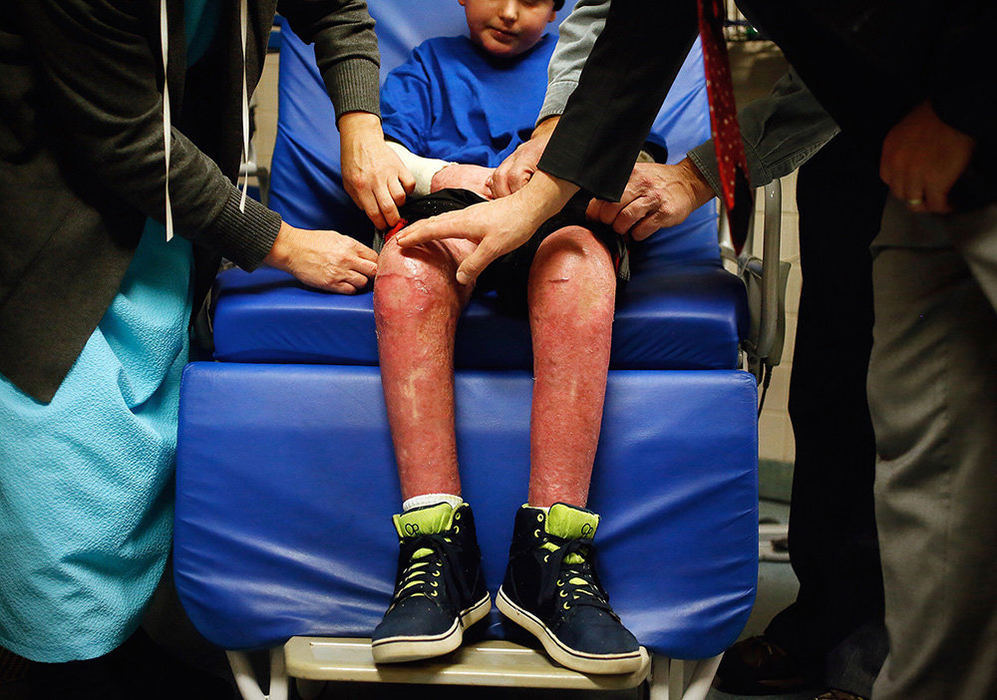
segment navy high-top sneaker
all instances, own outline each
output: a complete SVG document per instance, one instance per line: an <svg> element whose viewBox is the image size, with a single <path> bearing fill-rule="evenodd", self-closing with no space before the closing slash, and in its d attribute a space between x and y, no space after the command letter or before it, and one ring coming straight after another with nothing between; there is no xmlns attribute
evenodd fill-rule
<svg viewBox="0 0 997 700"><path fill-rule="evenodd" d="M470 507L465 503L455 509L446 502L394 515L393 520L401 544L393 600L384 617L373 633L372 652L376 663L402 662L433 657L451 652L462 644L463 630L485 617L491 606L480 563L481 557Z"/></svg>
<svg viewBox="0 0 997 700"><path fill-rule="evenodd" d="M609 605L608 596L602 587L595 568L593 540L599 521L598 514L557 502L546 513L541 509L524 506L517 513L506 576L496 599L497 608L507 617L535 636L553 659L564 666L584 673L603 674L631 673L639 670L646 654Z"/></svg>

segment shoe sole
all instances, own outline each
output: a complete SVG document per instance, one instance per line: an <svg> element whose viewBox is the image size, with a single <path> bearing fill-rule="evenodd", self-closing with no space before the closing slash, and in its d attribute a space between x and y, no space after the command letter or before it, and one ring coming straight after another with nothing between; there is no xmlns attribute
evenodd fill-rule
<svg viewBox="0 0 997 700"><path fill-rule="evenodd" d="M372 642L371 649L375 663L400 663L431 658L449 653L458 648L463 640L463 631L485 617L491 609L491 598L487 594L470 608L463 610L447 631L436 635L390 637Z"/></svg>
<svg viewBox="0 0 997 700"><path fill-rule="evenodd" d="M616 674L633 673L639 670L645 662L647 653L642 646L632 652L609 654L597 654L578 651L565 644L536 616L514 603L500 586L496 599L496 606L503 615L527 631L539 640L547 653L553 660L570 669L589 674Z"/></svg>

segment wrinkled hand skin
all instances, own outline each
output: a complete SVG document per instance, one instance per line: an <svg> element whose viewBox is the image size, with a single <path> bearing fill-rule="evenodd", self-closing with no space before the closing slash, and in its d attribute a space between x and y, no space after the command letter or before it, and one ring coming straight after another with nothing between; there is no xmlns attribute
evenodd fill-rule
<svg viewBox="0 0 997 700"><path fill-rule="evenodd" d="M268 265L288 272L310 287L343 294L354 294L366 287L377 271L377 256L376 252L352 238L332 231L298 229L282 222L280 231L272 249L264 261Z"/></svg>
<svg viewBox="0 0 997 700"><path fill-rule="evenodd" d="M527 184L536 172L538 163L560 117L553 117L546 120L536 127L530 140L521 144L496 168L489 185L492 197L498 198L507 196L519 190Z"/></svg>
<svg viewBox="0 0 997 700"><path fill-rule="evenodd" d="M493 199L492 193L487 183L492 174L494 169L471 164L451 164L436 172L433 176L431 183L431 192L436 192L442 189L451 188L465 189L476 193L487 199Z"/></svg>
<svg viewBox="0 0 997 700"><path fill-rule="evenodd" d="M363 210L376 228L383 230L394 226L399 220L398 209L415 186L414 178L395 153L385 144L379 118L375 115L363 112L350 112L341 116L338 123L341 137L341 157L344 189L358 206Z"/></svg>
<svg viewBox="0 0 997 700"><path fill-rule="evenodd" d="M948 201L948 193L970 163L976 144L973 138L941 121L929 102L925 101L909 113L889 131L883 143L879 175L889 187L892 195L905 202L911 211L930 213L950 213L952 209Z"/></svg>
<svg viewBox="0 0 997 700"><path fill-rule="evenodd" d="M574 193L578 191L578 187L568 182L538 171L527 186L510 196L474 205L464 209L417 221L399 232L394 239L404 248L446 238L458 238L476 242L476 247L461 263L456 272L458 284L473 284L485 267L500 256L522 245L544 221L561 209Z"/></svg>
<svg viewBox="0 0 997 700"><path fill-rule="evenodd" d="M633 170L620 202L610 202L594 199L589 203L586 213L589 218L610 226L621 235L629 235L635 240L644 240L659 229L676 225L683 222L693 211L712 199L716 195L691 161L686 159L675 165L648 163L638 163Z"/></svg>

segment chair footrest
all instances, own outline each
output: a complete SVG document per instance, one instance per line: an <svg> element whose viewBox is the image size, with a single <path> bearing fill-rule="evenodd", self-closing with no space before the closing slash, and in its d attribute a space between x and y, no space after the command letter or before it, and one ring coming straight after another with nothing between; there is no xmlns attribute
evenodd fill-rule
<svg viewBox="0 0 997 700"><path fill-rule="evenodd" d="M630 674L608 675L587 675L556 665L542 652L509 642L492 640L463 646L449 655L420 662L376 666L370 650L370 638L292 637L284 647L287 672L291 677L315 680L428 684L608 690L632 688L641 684L650 674L650 656L642 646L643 663L638 671Z"/></svg>

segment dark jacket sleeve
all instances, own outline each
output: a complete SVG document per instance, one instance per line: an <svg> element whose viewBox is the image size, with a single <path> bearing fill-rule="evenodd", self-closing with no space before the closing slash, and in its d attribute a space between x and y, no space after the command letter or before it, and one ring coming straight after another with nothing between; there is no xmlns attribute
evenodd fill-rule
<svg viewBox="0 0 997 700"><path fill-rule="evenodd" d="M59 136L75 158L103 187L146 215L162 222L165 215L165 176L161 89L158 83L161 60L146 36L148 18L140 16L148 4L123 0L20 0L18 4L22 27L37 59L45 98L60 117L64 130ZM239 193L214 162L174 127L170 160L170 195L175 228L180 234L216 249L250 270L268 253L280 227L280 217L255 202L247 202L244 212L239 210ZM182 18L170 18L170 32L183 32Z"/></svg>
<svg viewBox="0 0 997 700"><path fill-rule="evenodd" d="M618 201L659 109L697 34L696 5L690 0L612 0L604 29L597 40L580 76L578 86L572 95L539 163L539 168L550 174L572 182L601 199Z"/></svg>
<svg viewBox="0 0 997 700"><path fill-rule="evenodd" d="M365 0L279 0L277 9L287 19L293 30L305 43L314 43L317 64L335 108L336 120L345 112L362 111L379 115L378 85L379 81L379 55L377 39L374 31L375 21L370 17Z"/></svg>
<svg viewBox="0 0 997 700"><path fill-rule="evenodd" d="M997 143L994 106L997 102L997 54L994 50L992 35L997 23L997 4L992 0L969 0L947 5L944 24L938 28L938 42L934 49L928 80L928 88L932 105L941 119L993 149Z"/></svg>

